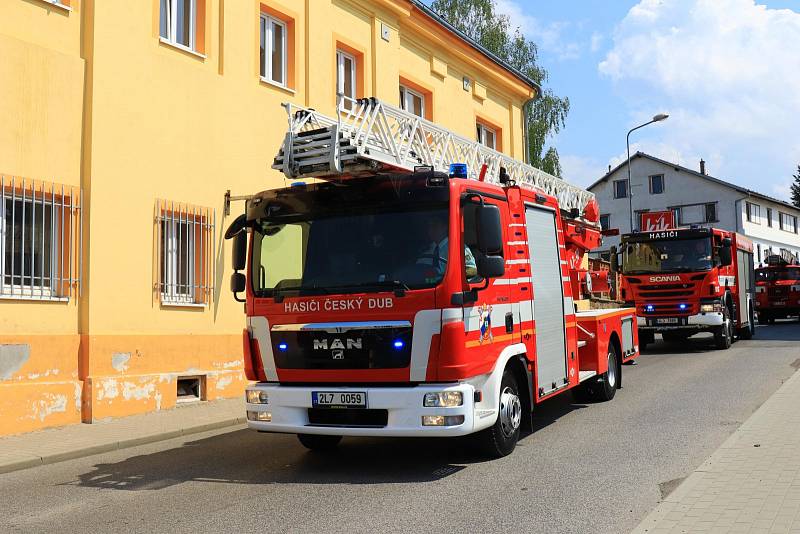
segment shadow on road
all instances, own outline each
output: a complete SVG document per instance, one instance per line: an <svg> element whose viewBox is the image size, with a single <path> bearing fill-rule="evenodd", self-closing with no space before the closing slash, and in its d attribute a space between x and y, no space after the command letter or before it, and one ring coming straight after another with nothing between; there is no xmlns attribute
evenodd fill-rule
<svg viewBox="0 0 800 534"><path fill-rule="evenodd" d="M471 465L488 461L474 446L469 438L345 438L337 450L329 453L311 452L302 447L293 435L259 434L246 429L186 442L180 447L128 458L116 463L98 464L68 485L133 491L162 489L189 481L243 484L372 484L433 482L449 476ZM570 395L566 394L564 399L553 399L544 403L537 409L533 422L534 433L552 424L562 417L586 405L572 404ZM518 446L524 447L532 433L525 433Z"/></svg>
<svg viewBox="0 0 800 534"><path fill-rule="evenodd" d="M658 335L655 342L647 347L643 354L681 354L681 355L705 352L711 350L715 350L713 335L709 333L701 333L691 337L685 342L671 344L666 342ZM744 342L750 344L757 344L764 341L800 341L800 325L795 319L779 320L774 324L768 325L757 325L754 338ZM741 340L737 340L736 348Z"/></svg>

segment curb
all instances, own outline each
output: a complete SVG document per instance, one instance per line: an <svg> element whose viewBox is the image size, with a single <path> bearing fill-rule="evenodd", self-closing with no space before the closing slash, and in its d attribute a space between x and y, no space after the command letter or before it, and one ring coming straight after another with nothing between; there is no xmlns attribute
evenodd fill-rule
<svg viewBox="0 0 800 534"><path fill-rule="evenodd" d="M230 427L245 423L245 417L235 417L220 421L202 424L176 430L167 431L160 433L118 441L42 456L35 456L21 460L0 465L0 474L7 473L84 457L116 450L120 450L194 434Z"/></svg>

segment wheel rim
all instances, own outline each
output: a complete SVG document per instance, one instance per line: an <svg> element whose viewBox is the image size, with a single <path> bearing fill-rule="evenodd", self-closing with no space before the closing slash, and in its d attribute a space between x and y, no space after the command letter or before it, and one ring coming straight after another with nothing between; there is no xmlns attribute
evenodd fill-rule
<svg viewBox="0 0 800 534"><path fill-rule="evenodd" d="M502 392L500 398L500 421L503 434L507 437L513 435L520 426L522 409L519 397L510 387L506 387Z"/></svg>
<svg viewBox="0 0 800 534"><path fill-rule="evenodd" d="M617 372L615 360L613 352L609 352L608 357L608 364L607 379L608 385L613 389L616 385L616 376Z"/></svg>

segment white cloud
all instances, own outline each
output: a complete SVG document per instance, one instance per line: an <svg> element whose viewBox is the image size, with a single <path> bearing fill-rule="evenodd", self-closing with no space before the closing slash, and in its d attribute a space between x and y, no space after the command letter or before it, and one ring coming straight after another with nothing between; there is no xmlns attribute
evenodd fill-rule
<svg viewBox="0 0 800 534"><path fill-rule="evenodd" d="M576 25L571 22L558 21L545 24L535 17L530 15L517 3L513 0L496 0L496 8L499 13L508 16L513 27L519 27L522 33L534 41L541 51L551 54L560 60L566 60L577 59L581 54L583 48L579 42L565 39L565 34L573 30Z"/></svg>
<svg viewBox="0 0 800 534"><path fill-rule="evenodd" d="M604 40L604 35L596 31L592 33L590 40L590 50L593 52L597 52L600 48Z"/></svg>
<svg viewBox="0 0 800 534"><path fill-rule="evenodd" d="M599 65L600 73L616 82L618 89L636 109L631 112L631 125L666 107L672 117L656 131L654 125L635 134L645 146L655 137L680 155L690 154L693 169L700 154L708 161L710 174L771 194L779 192L785 199L785 182L800 159L797 125L800 106L800 13L789 10L769 9L750 0L642 0L629 11L614 33L613 46Z"/></svg>

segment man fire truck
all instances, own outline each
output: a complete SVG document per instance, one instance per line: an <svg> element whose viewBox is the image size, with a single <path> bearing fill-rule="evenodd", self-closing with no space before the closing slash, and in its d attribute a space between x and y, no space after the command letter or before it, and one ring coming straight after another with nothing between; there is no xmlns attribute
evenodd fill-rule
<svg viewBox="0 0 800 534"><path fill-rule="evenodd" d="M243 293L248 324L243 337L245 369L253 383L246 392L248 426L257 431L295 433L306 448L321 449L336 447L342 436L452 436L475 434L487 452L496 457L511 453L536 404L571 389L586 400L610 400L621 383L621 364L638 356L634 309L601 309L575 313L588 272L579 270L584 253L601 242L597 206L592 194L373 98L348 101L334 117L286 104L291 126L273 166L291 178L314 177L323 181L261 192L248 199L246 213L235 220L225 236L234 239L234 270L230 286L236 295Z"/></svg>
<svg viewBox="0 0 800 534"><path fill-rule="evenodd" d="M784 318L794 315L800 315L800 266L796 257L784 249L781 249L781 254L773 254L765 257L765 266L756 269L756 309L760 323L774 323L777 318Z"/></svg>
<svg viewBox="0 0 800 534"><path fill-rule="evenodd" d="M737 336L747 340L753 336L755 326L753 245L749 239L737 233L711 228L690 227L628 234L621 237L623 282L621 298L635 305L638 317L640 348L654 341L654 335L659 332L667 343L680 343L698 332L713 332L717 349L728 349Z"/></svg>

